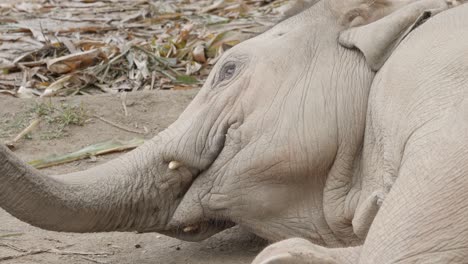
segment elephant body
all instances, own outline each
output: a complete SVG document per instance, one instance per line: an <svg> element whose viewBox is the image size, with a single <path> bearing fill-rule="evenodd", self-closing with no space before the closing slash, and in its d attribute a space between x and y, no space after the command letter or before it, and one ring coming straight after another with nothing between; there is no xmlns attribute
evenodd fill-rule
<svg viewBox="0 0 468 264"><path fill-rule="evenodd" d="M6 148L0 147L0 207L22 220L49 230L79 232L125 231L158 232L186 240L198 241L237 224L272 242L297 237L269 246L253 263L463 263L468 257L468 191L468 88L467 84L468 50L464 44L468 39L468 5L459 5L462 1L428 0L411 1L321 0L307 10L284 21L262 35L242 43L227 52L219 61L199 94L174 124L140 148L116 160L87 171L67 175L45 176L21 162Z"/></svg>
<svg viewBox="0 0 468 264"><path fill-rule="evenodd" d="M468 75L468 50L464 44L468 39L468 4L439 14L416 29L399 45L397 49L375 77L371 90L367 117L372 123L367 125L364 154L377 159L368 162L368 175L375 174L362 182L380 182L386 195L380 212L373 223L362 252L366 263L465 263L468 259L468 233L468 213L465 209L468 205L467 193L468 187ZM384 252L378 248L392 249Z"/></svg>
<svg viewBox="0 0 468 264"><path fill-rule="evenodd" d="M406 37L376 74L370 90L362 155L358 177L352 181L357 187L348 194L357 195L359 200L366 201L354 213L364 212L365 217L354 216L353 222L363 220L366 224L364 230L355 230L362 238L362 246L337 249L329 249L313 245L302 239L292 239L272 245L261 254L254 263L466 263L468 259L468 213L465 209L468 205L468 84L468 50L464 44L468 39L468 5L463 5L433 17Z"/></svg>

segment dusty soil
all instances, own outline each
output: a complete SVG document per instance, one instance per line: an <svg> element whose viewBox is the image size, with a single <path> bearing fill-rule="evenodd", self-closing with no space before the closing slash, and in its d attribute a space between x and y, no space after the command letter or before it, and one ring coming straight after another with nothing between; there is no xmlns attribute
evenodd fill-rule
<svg viewBox="0 0 468 264"><path fill-rule="evenodd" d="M230 229L200 243L184 242L155 233L145 234L122 233L73 234L44 231L19 221L0 209L0 263L45 263L49 264L68 263L72 264L85 263L201 263L222 263L226 264L249 263L260 250L265 246L265 242L239 228ZM149 132L145 137L150 138L173 122L195 95L198 90L186 91L162 91L128 94L127 101L128 116L125 117L120 97L111 95L74 97L69 99L52 99L53 104L82 104L87 112L101 116L116 123L129 127L141 129L145 126ZM115 138L127 140L140 136L111 126L95 118L91 118L82 126L70 126L64 135L57 139L45 140L38 135L41 129L31 134L31 139L19 141L16 152L25 161L52 154L61 154L80 149L88 145L105 141ZM19 120L35 104L33 99L26 100L0 96L0 121L11 120ZM95 160L85 160L43 170L46 173L61 173L85 169L115 157L120 154L109 155ZM48 252L1 261L4 257L22 254L27 251L42 250L53 250ZM1 142L9 138L0 138ZM9 131L12 135L16 131Z"/></svg>

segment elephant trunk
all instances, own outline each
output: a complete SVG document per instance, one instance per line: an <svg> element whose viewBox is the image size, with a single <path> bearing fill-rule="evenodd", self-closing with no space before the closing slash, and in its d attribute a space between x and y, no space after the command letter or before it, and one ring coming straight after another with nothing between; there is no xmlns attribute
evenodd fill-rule
<svg viewBox="0 0 468 264"><path fill-rule="evenodd" d="M91 169L81 172L57 176L45 176L35 169L27 165L17 158L10 150L0 144L0 207L21 220L44 229L68 232L137 231L144 232L164 230L178 203L182 192L186 191L192 180L192 176L188 170L168 170L168 164L161 156L161 141L156 138L139 148L117 159Z"/></svg>

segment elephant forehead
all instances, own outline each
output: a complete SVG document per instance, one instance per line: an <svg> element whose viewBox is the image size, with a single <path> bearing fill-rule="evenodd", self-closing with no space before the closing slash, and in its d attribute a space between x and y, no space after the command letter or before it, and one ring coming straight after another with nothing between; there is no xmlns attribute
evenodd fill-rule
<svg viewBox="0 0 468 264"><path fill-rule="evenodd" d="M268 31L256 37L241 43L232 49L231 52L235 53L239 51L258 56L263 56L262 61L274 62L279 63L289 62L289 64L293 64L292 58L298 60L307 59L308 56L314 56L315 51L319 48L328 49L338 46L329 44L336 43L336 37L339 31L332 26L312 21L302 20L304 21L291 20L284 24L279 24ZM325 41L328 45L322 45ZM297 60L293 62L297 65Z"/></svg>

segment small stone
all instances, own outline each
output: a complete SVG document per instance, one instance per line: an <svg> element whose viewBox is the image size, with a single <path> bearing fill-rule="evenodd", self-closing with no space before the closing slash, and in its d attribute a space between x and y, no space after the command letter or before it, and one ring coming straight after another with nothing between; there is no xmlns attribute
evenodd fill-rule
<svg viewBox="0 0 468 264"><path fill-rule="evenodd" d="M139 244L136 244L135 247L136 248L140 248L143 247Z"/></svg>

